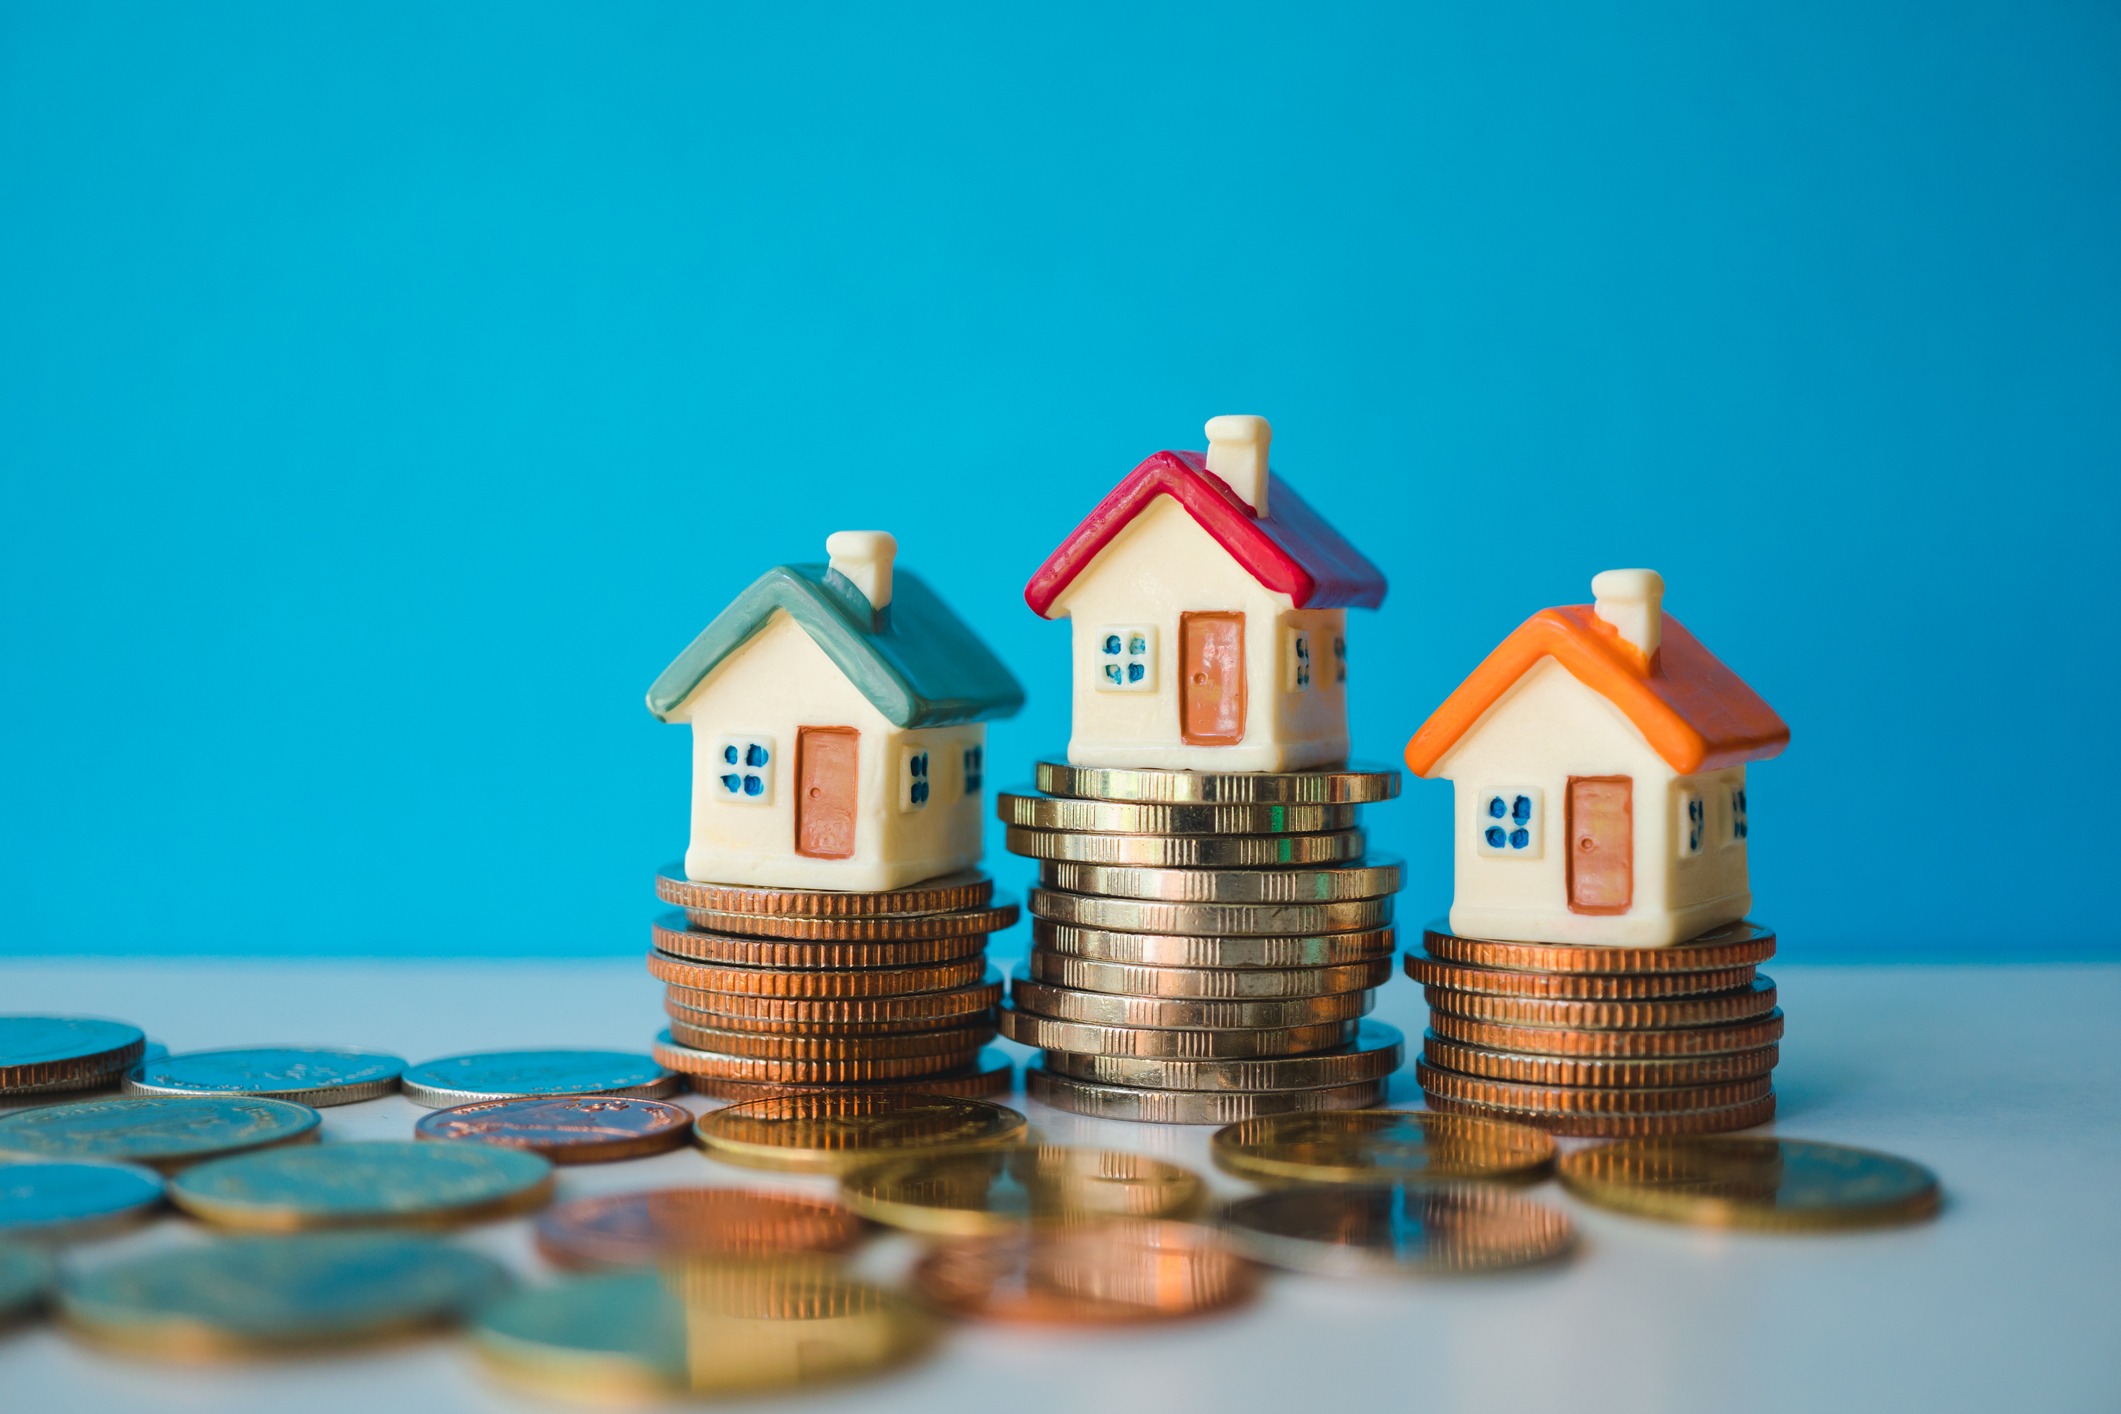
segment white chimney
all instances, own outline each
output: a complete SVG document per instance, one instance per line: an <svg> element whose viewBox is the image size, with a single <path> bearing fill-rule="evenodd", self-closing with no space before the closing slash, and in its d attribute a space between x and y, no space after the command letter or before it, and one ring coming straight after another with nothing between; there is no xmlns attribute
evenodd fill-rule
<svg viewBox="0 0 2121 1414"><path fill-rule="evenodd" d="M830 569L841 574L858 588L874 610L883 610L891 602L893 566L896 552L896 540L890 533L879 531L839 531L829 535L826 544Z"/></svg>
<svg viewBox="0 0 2121 1414"><path fill-rule="evenodd" d="M1266 418L1249 415L1222 415L1211 418L1204 427L1209 445L1206 461L1207 469L1222 480L1260 517L1268 515L1268 477L1271 428Z"/></svg>
<svg viewBox="0 0 2121 1414"><path fill-rule="evenodd" d="M1665 583L1656 571L1645 569L1614 569L1595 574L1591 584L1597 616L1614 627L1619 636L1636 648L1647 658L1655 657L1661 641L1661 604Z"/></svg>

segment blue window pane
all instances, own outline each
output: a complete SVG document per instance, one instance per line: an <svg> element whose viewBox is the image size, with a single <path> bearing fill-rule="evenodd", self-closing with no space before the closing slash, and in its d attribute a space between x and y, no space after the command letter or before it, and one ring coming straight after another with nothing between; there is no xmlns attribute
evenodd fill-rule
<svg viewBox="0 0 2121 1414"><path fill-rule="evenodd" d="M1506 832L1499 826L1490 826L1485 833L1485 838L1491 848L1502 848L1507 840Z"/></svg>
<svg viewBox="0 0 2121 1414"><path fill-rule="evenodd" d="M1120 637L1116 634L1106 635L1103 645L1103 651L1108 654L1118 655L1121 651L1122 646Z"/></svg>
<svg viewBox="0 0 2121 1414"><path fill-rule="evenodd" d="M762 776L750 774L743 777L743 792L746 796L757 797L763 793L764 783Z"/></svg>
<svg viewBox="0 0 2121 1414"><path fill-rule="evenodd" d="M1527 823L1531 817L1532 807L1529 797L1524 795L1516 795L1512 803L1511 812L1511 818L1521 825Z"/></svg>
<svg viewBox="0 0 2121 1414"><path fill-rule="evenodd" d="M738 749L733 743L724 747L722 754L725 763L733 765L738 762Z"/></svg>
<svg viewBox="0 0 2121 1414"><path fill-rule="evenodd" d="M756 743L751 743L746 748L744 765L754 768L763 767L768 762L768 754L763 745Z"/></svg>
<svg viewBox="0 0 2121 1414"><path fill-rule="evenodd" d="M1143 664L1136 662L1127 664L1127 681L1133 683L1142 681L1145 675L1145 668Z"/></svg>
<svg viewBox="0 0 2121 1414"><path fill-rule="evenodd" d="M1145 654L1147 650L1146 640L1142 635L1136 634L1129 637L1127 645L1127 651L1130 655L1139 656Z"/></svg>
<svg viewBox="0 0 2121 1414"><path fill-rule="evenodd" d="M1527 848L1530 842L1530 836L1528 830L1523 828L1519 828L1512 831L1509 836L1510 847L1517 849Z"/></svg>
<svg viewBox="0 0 2121 1414"><path fill-rule="evenodd" d="M1119 664L1105 664L1102 669L1106 680L1116 684L1122 680Z"/></svg>
<svg viewBox="0 0 2121 1414"><path fill-rule="evenodd" d="M721 784L728 793L735 794L739 792L741 783L739 775L734 774L724 774L719 779Z"/></svg>
<svg viewBox="0 0 2121 1414"><path fill-rule="evenodd" d="M1491 818L1500 819L1506 815L1506 805L1502 797L1496 796L1490 799L1487 806L1487 812Z"/></svg>

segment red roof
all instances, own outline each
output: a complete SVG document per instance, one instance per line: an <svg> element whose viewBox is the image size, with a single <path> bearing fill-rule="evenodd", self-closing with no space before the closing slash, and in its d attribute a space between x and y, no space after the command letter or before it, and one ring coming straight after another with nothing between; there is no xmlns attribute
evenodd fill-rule
<svg viewBox="0 0 2121 1414"><path fill-rule="evenodd" d="M1387 589L1383 574L1270 470L1267 516L1259 516L1206 467L1204 452L1163 450L1150 456L1121 481L1047 559L1026 587L1026 601L1044 617L1061 594L1115 537L1159 496L1170 495L1239 564L1265 587L1288 594L1296 608L1378 607Z"/></svg>

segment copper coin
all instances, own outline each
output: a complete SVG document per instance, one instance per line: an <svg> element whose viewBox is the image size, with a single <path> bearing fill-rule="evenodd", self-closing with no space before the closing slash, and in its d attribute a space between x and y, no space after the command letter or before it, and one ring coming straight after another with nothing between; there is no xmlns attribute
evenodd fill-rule
<svg viewBox="0 0 2121 1414"><path fill-rule="evenodd" d="M992 933L1015 924L1021 911L1016 903L1000 899L989 906L943 913L842 918L818 918L773 914L747 914L690 907L684 911L692 926L705 931L768 938L869 942L930 939Z"/></svg>
<svg viewBox="0 0 2121 1414"><path fill-rule="evenodd" d="M1777 935L1770 929L1748 921L1726 924L1687 942L1669 947L1635 948L1469 939L1449 932L1447 922L1438 921L1424 929L1423 942L1426 953L1440 961L1504 970L1573 973L1627 973L1692 972L1758 964L1774 956Z"/></svg>
<svg viewBox="0 0 2121 1414"><path fill-rule="evenodd" d="M1629 1000L1704 995L1743 986L1751 982L1756 972L1751 964L1705 971L1615 974L1526 972L1467 966L1439 961L1420 953L1408 952L1403 960L1406 974L1424 986L1487 994L1575 1000Z"/></svg>
<svg viewBox="0 0 2121 1414"><path fill-rule="evenodd" d="M983 908L990 902L994 891L993 880L975 868L895 890L868 892L784 889L761 886L692 881L685 877L682 863L673 863L660 870L656 883L657 898L674 906L748 915L790 915L815 919L927 914Z"/></svg>
<svg viewBox="0 0 2121 1414"><path fill-rule="evenodd" d="M1237 1000L1315 996L1377 988L1390 979L1391 967L1389 957L1342 965L1291 969L1239 968L1201 968L1137 965L1091 960L1034 948L1029 957L1030 975L1038 981L1084 990L1135 996Z"/></svg>
<svg viewBox="0 0 2121 1414"><path fill-rule="evenodd" d="M1175 1029L1244 1030L1281 1028L1356 1019L1370 1010L1375 1000L1371 991L1350 991L1327 996L1243 1001L1223 1001L1126 996L1058 987L1018 977L1011 982L1011 1000L1016 1008L1043 1016L1104 1025Z"/></svg>
<svg viewBox="0 0 2121 1414"><path fill-rule="evenodd" d="M1765 1017L1776 1008L1777 993L1772 979L1761 973L1748 986L1703 996L1642 1000L1576 1000L1472 993L1432 986L1423 988L1428 1007L1465 1018L1511 1024L1590 1030L1666 1029L1693 1026L1726 1026Z"/></svg>
<svg viewBox="0 0 2121 1414"><path fill-rule="evenodd" d="M1424 1042L1424 1056L1432 1065L1483 1078L1542 1085L1630 1088L1664 1088L1717 1083L1768 1075L1779 1059L1776 1046L1702 1056L1645 1060L1565 1057L1499 1051L1448 1041L1431 1030Z"/></svg>
<svg viewBox="0 0 2121 1414"><path fill-rule="evenodd" d="M538 1252L555 1265L573 1269L662 1264L671 1261L753 1259L808 1253L833 1254L849 1252L861 1242L864 1230L861 1219L842 1204L791 1192L699 1186L604 1195L578 1199L545 1211L534 1222Z"/></svg>
<svg viewBox="0 0 2121 1414"><path fill-rule="evenodd" d="M1303 936L1208 937L1121 932L1069 926L1035 919L1031 930L1035 949L1104 962L1148 966L1286 969L1344 965L1390 958L1397 936L1392 928Z"/></svg>
<svg viewBox="0 0 2121 1414"><path fill-rule="evenodd" d="M1759 1098L1734 1105L1700 1110L1684 1110L1650 1114L1557 1114L1459 1102L1434 1094L1426 1095L1427 1108L1438 1113L1494 1118L1535 1127L1560 1136L1595 1138L1657 1137L1727 1132L1761 1125L1775 1118L1776 1098L1772 1091Z"/></svg>
<svg viewBox="0 0 2121 1414"><path fill-rule="evenodd" d="M1305 1054L1352 1043L1359 1023L1351 1020L1288 1027L1245 1029L1184 1029L1121 1026L1069 1021L1005 1007L1000 1013L1001 1033L1008 1039L1037 1049L1096 1055L1206 1059L1256 1058Z"/></svg>
<svg viewBox="0 0 2121 1414"><path fill-rule="evenodd" d="M682 1074L769 1084L846 1084L910 1078L945 1072L970 1063L977 1057L979 1046L971 1042L950 1053L889 1057L851 1057L827 1059L790 1059L717 1053L674 1043L665 1031L651 1049L661 1064Z"/></svg>
<svg viewBox="0 0 2121 1414"><path fill-rule="evenodd" d="M778 1017L737 1016L711 1011L692 1004L693 997L709 1003L720 1003L718 994L696 993L674 988L666 990L664 1010L668 1016L695 1028L746 1032L762 1036L799 1035L809 1037L879 1037L921 1033L991 1022L993 1007L979 1008L962 1015L858 1021L805 1021L792 1031L790 1022Z"/></svg>
<svg viewBox="0 0 2121 1414"><path fill-rule="evenodd" d="M1416 1059L1416 1076L1425 1093L1496 1109L1563 1114L1643 1114L1724 1107L1756 1100L1770 1092L1769 1077L1761 1076L1712 1084L1652 1089L1527 1084L1491 1080L1446 1069Z"/></svg>
<svg viewBox="0 0 2121 1414"><path fill-rule="evenodd" d="M1497 1051L1586 1058L1649 1059L1707 1056L1760 1049L1778 1042L1784 1031L1784 1017L1778 1008L1759 1020L1728 1027L1697 1026L1662 1030L1577 1030L1545 1026L1518 1026L1459 1017L1437 1009L1430 1012L1430 1030L1444 1039Z"/></svg>
<svg viewBox="0 0 2121 1414"><path fill-rule="evenodd" d="M1011 1093L1015 1087L1014 1067L1002 1050L991 1048L982 1052L976 1063L948 1072L894 1081L869 1082L854 1086L815 1083L765 1084L706 1076L687 1077L691 1090L704 1095L738 1102L827 1092L868 1091L914 1092L965 1098L988 1098Z"/></svg>
<svg viewBox="0 0 2121 1414"><path fill-rule="evenodd" d="M791 970L739 967L693 962L652 951L647 958L647 972L659 981L697 991L770 998L813 999L869 998L949 990L977 984L987 968L983 954L951 962L924 966L848 970Z"/></svg>
<svg viewBox="0 0 2121 1414"><path fill-rule="evenodd" d="M856 998L806 998L760 997L671 986L669 996L690 1010L721 1016L752 1018L802 1028L820 1024L928 1019L933 1025L974 1014L999 1003L1002 986L999 974L990 971L980 984L947 990L892 996Z"/></svg>
<svg viewBox="0 0 2121 1414"><path fill-rule="evenodd" d="M656 1101L612 1096L541 1096L475 1102L430 1112L414 1125L417 1139L465 1141L532 1152L560 1164L594 1163L630 1159L686 1146L693 1116L681 1107Z"/></svg>
<svg viewBox="0 0 2121 1414"><path fill-rule="evenodd" d="M817 1035L782 1031L758 1032L698 1026L674 1015L669 1028L671 1039L682 1046L730 1055L793 1060L842 1060L931 1055L974 1050L993 1039L996 1028L991 1012L972 1025L955 1025L939 1029L871 1036Z"/></svg>
<svg viewBox="0 0 2121 1414"><path fill-rule="evenodd" d="M701 931L689 927L683 913L668 915L652 924L653 945L658 952L695 961L751 967L824 969L900 967L937 964L980 955L986 946L986 934L968 934L956 937L878 942L762 939Z"/></svg>
<svg viewBox="0 0 2121 1414"><path fill-rule="evenodd" d="M945 1243L931 1250L910 1275L913 1287L933 1305L960 1316L1036 1324L1128 1325L1182 1318L1237 1305L1255 1296L1259 1274L1211 1229L1175 1221L1152 1219L1109 1219Z"/></svg>

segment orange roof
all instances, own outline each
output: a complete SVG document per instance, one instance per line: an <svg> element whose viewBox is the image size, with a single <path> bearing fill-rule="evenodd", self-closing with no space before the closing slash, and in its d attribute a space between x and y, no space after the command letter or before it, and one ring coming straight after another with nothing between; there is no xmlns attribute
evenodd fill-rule
<svg viewBox="0 0 2121 1414"><path fill-rule="evenodd" d="M1404 758L1415 775L1424 777L1525 673L1549 656L1620 709L1675 772L1683 775L1778 755L1788 744L1789 730L1768 704L1672 617L1662 618L1660 651L1649 661L1586 604L1542 609L1505 639L1432 715L1407 744Z"/></svg>

